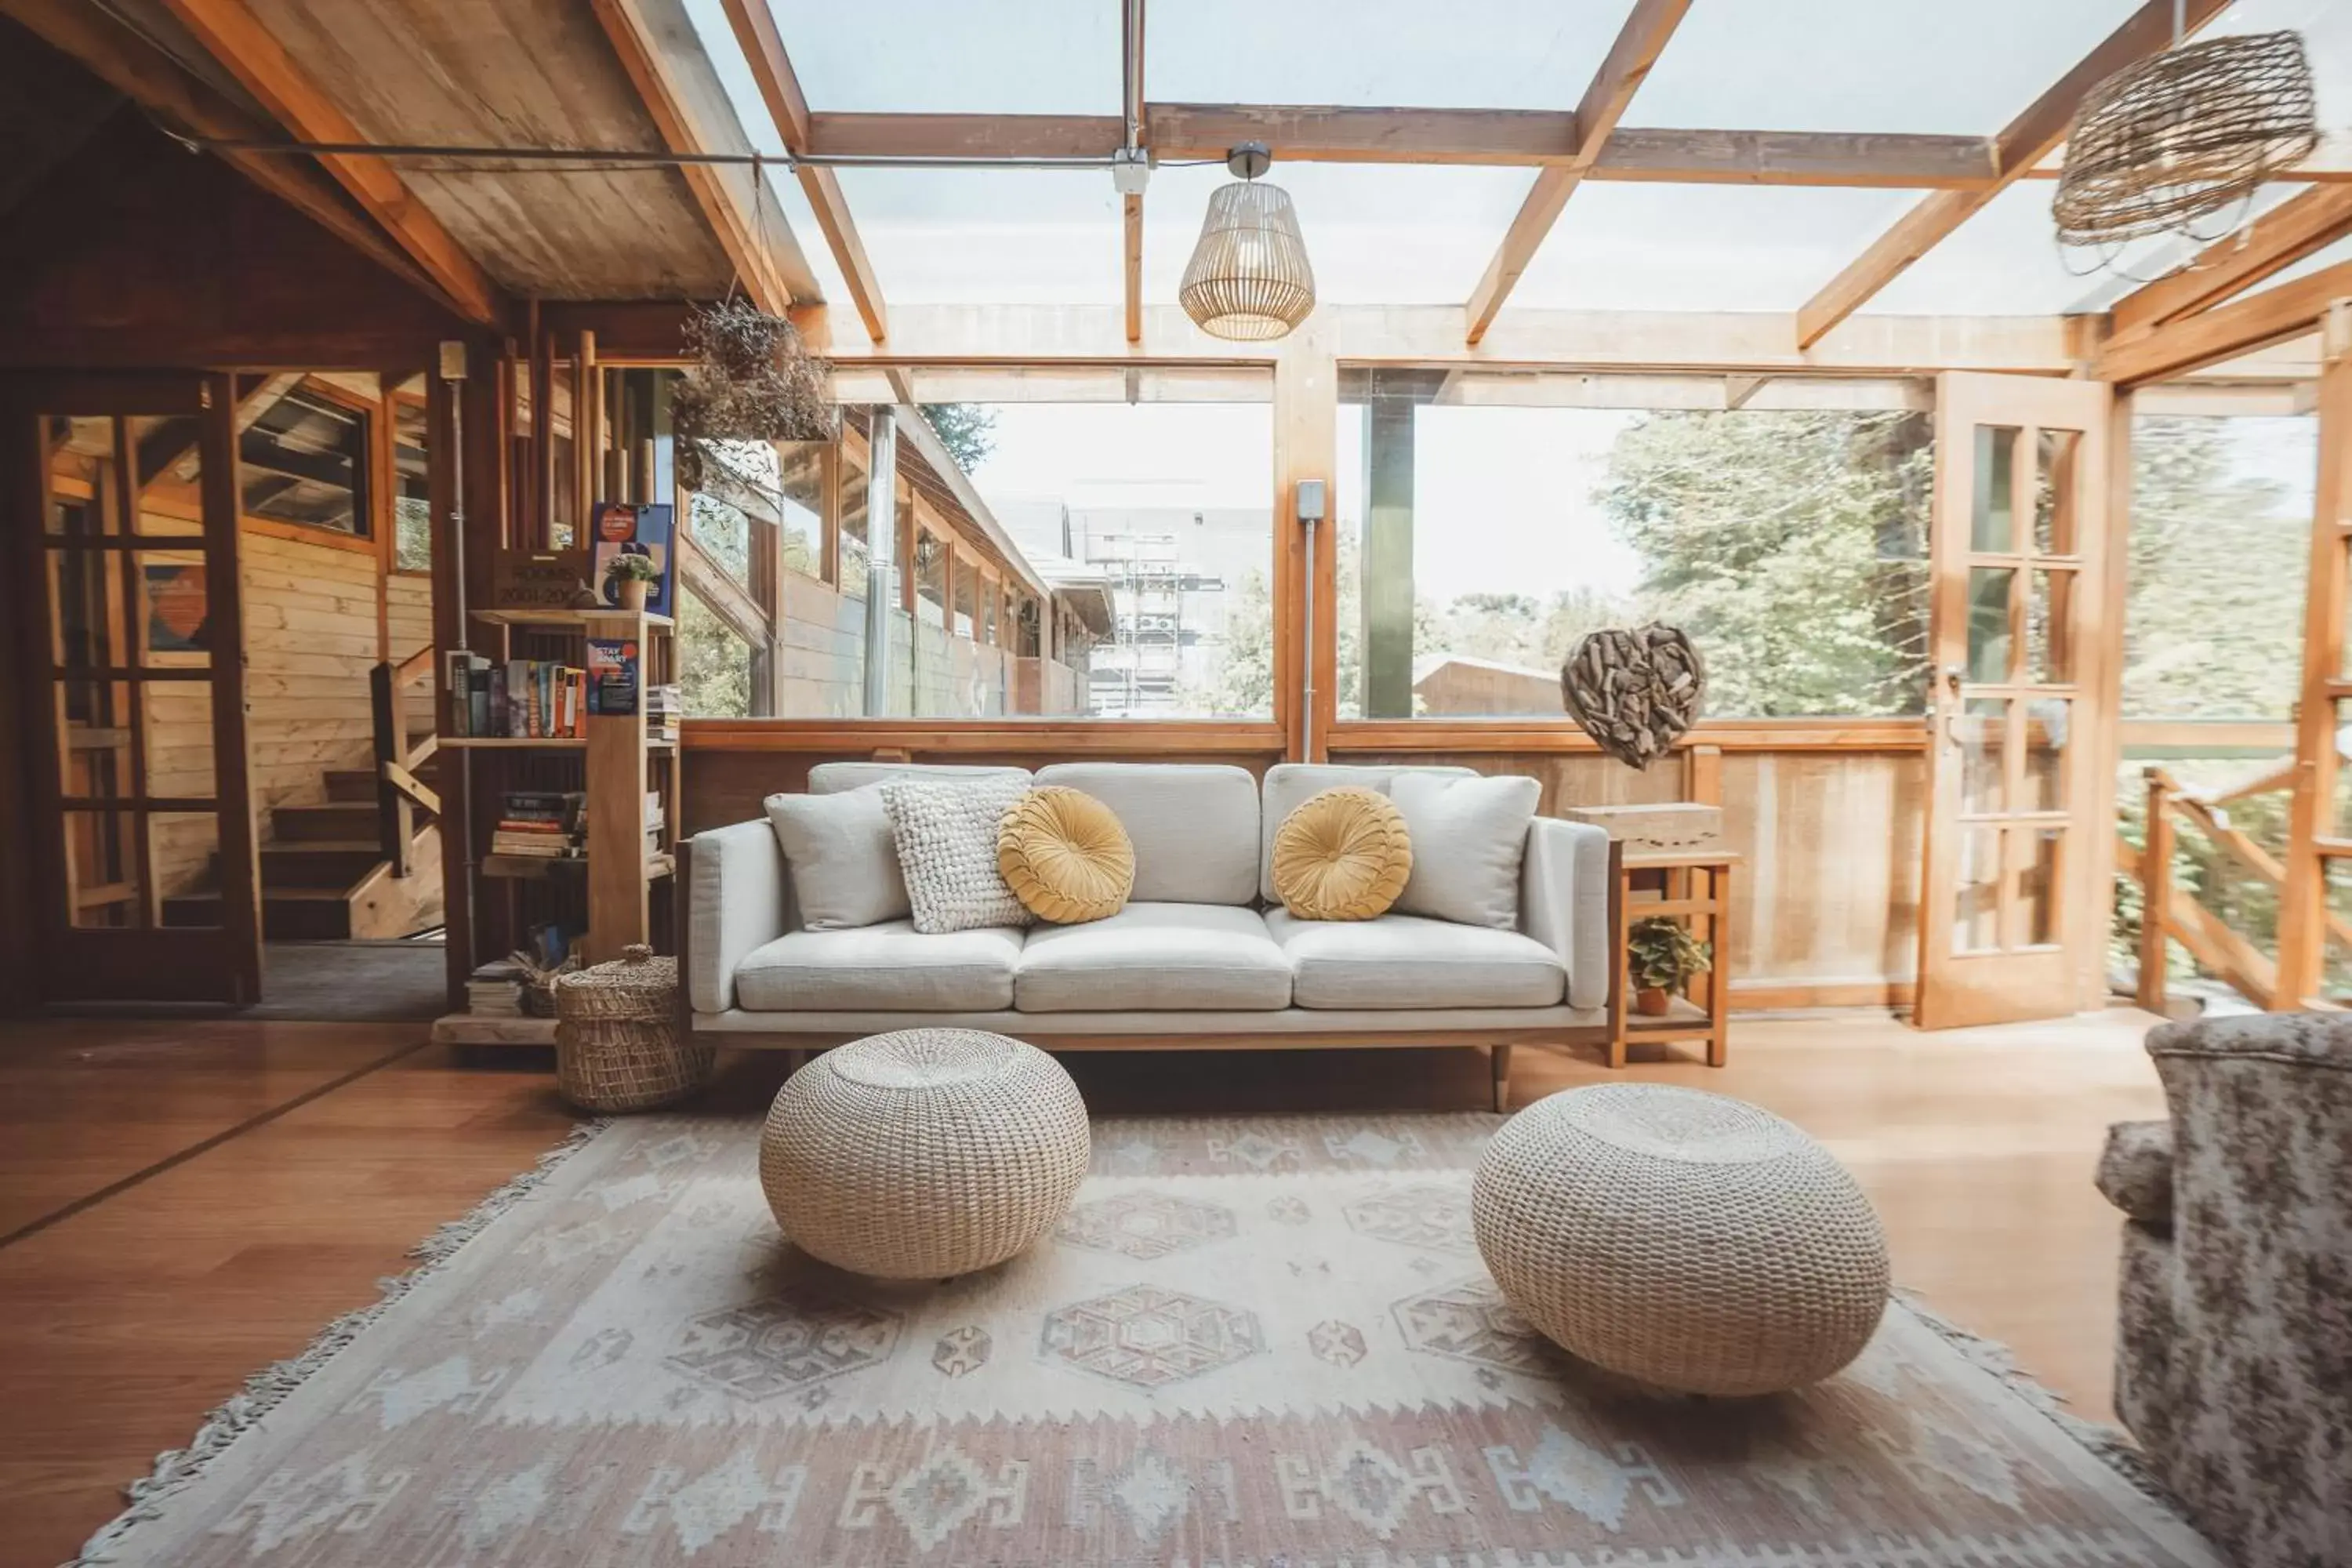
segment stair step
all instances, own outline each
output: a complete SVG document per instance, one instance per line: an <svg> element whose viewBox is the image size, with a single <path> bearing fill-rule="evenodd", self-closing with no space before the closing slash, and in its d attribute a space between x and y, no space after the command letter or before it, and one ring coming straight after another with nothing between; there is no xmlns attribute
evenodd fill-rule
<svg viewBox="0 0 2352 1568"><path fill-rule="evenodd" d="M376 800L376 774L373 769L326 770L324 777L329 803L363 803ZM429 757L415 771L418 777L428 784L434 782L437 767L438 752Z"/></svg>
<svg viewBox="0 0 2352 1568"><path fill-rule="evenodd" d="M380 844L371 839L299 839L267 843L260 847L260 868L265 892L317 889L349 889L384 858Z"/></svg>
<svg viewBox="0 0 2352 1568"><path fill-rule="evenodd" d="M263 898L263 935L273 940L336 940L352 936L351 910L347 894L337 889L294 888L266 889ZM171 927L218 926L221 922L219 894L211 892L183 895L163 900L163 924Z"/></svg>
<svg viewBox="0 0 2352 1568"><path fill-rule="evenodd" d="M278 805L271 811L270 825L273 839L279 842L331 840L373 840L378 831L378 807L373 800Z"/></svg>

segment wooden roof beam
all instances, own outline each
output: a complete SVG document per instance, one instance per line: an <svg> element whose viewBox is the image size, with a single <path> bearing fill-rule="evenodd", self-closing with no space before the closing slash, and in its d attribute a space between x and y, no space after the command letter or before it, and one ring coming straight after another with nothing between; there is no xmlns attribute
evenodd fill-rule
<svg viewBox="0 0 2352 1568"><path fill-rule="evenodd" d="M2173 41L2175 0L2147 0L2124 24L2006 126L1994 140L1995 176L1988 184L1970 190L1941 190L1923 199L1810 300L1798 312L1799 348L1809 348L1987 205L2001 190L2040 163L2063 141L2075 110L2093 89L2125 67L2162 50ZM2194 31L2221 12L2231 0L2183 0L2183 25Z"/></svg>
<svg viewBox="0 0 2352 1568"><path fill-rule="evenodd" d="M2180 270L2146 284L2116 302L2112 311L2115 340L2126 340L2149 332L2171 321L2208 309L2261 282L2352 231L2352 185L2316 185L2266 213L2242 229L2210 245Z"/></svg>
<svg viewBox="0 0 2352 1568"><path fill-rule="evenodd" d="M1596 162L1633 95L1689 8L1691 0L1637 0L1606 58L1584 93L1574 117L1573 160L1543 168L1465 309L1465 342L1475 345L1481 340L1587 170Z"/></svg>
<svg viewBox="0 0 2352 1568"><path fill-rule="evenodd" d="M1538 167L1572 164L1577 156L1574 111L1150 102L1146 106L1147 144L1160 161L1222 161L1233 145L1253 140L1266 142L1278 161ZM1968 136L1621 127L1612 132L1584 177L1617 181L1919 188L1978 188L1992 183L1996 170L1991 139ZM1101 158L1121 144L1122 126L1118 116L823 112L810 114L810 152L830 157Z"/></svg>
<svg viewBox="0 0 2352 1568"><path fill-rule="evenodd" d="M668 0L592 0L592 6L669 152L683 153L751 151L713 71L705 81L690 77L685 63L702 50L685 11ZM688 163L679 169L715 237L755 304L772 314L782 314L793 303L818 300L822 292L778 213L761 209L756 184L739 168ZM736 134L722 142L720 136L730 128Z"/></svg>
<svg viewBox="0 0 2352 1568"><path fill-rule="evenodd" d="M293 137L305 142L348 143L368 141L351 120L320 90L241 0L162 0L205 49ZM465 318L488 326L503 321L505 301L486 272L413 194L392 166L381 158L321 155L318 162Z"/></svg>
<svg viewBox="0 0 2352 1568"><path fill-rule="evenodd" d="M803 153L813 151L810 110L778 32L767 0L722 0L725 12L774 125L788 153ZM794 173L809 202L870 339L878 343L887 339L887 315L878 281L854 223L835 174L829 168L795 164Z"/></svg>
<svg viewBox="0 0 2352 1568"><path fill-rule="evenodd" d="M2335 300L2352 298L2352 261L2346 261L2211 310L2179 319L2135 339L2108 342L2094 365L2098 378L2125 386L2182 374L2315 331Z"/></svg>

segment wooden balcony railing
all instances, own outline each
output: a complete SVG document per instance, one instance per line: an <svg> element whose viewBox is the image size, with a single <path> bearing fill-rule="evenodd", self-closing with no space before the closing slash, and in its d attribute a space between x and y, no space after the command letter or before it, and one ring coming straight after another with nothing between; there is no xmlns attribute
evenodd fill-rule
<svg viewBox="0 0 2352 1568"><path fill-rule="evenodd" d="M2225 792L2211 795L2186 789L2161 766L2145 769L2147 794L2144 846L2134 846L2118 834L2116 868L2142 889L2137 1000L2143 1008L2162 1015L2166 1012L2168 971L2166 941L2179 941L2197 963L2266 1011L2281 1005L2276 964L2271 957L2177 880L2175 862L2179 829L2186 824L2237 868L2284 897L2287 873L2280 858L2231 822L2227 808L2234 803L2293 788L2296 769L2291 757L2277 767ZM2324 916L2328 937L2352 949L2352 922L2330 909Z"/></svg>

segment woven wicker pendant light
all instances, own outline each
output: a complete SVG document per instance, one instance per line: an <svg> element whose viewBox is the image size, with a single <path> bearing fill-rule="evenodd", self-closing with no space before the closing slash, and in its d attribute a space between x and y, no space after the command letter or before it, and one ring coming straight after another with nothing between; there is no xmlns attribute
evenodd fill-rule
<svg viewBox="0 0 2352 1568"><path fill-rule="evenodd" d="M1227 165L1238 178L1212 194L1201 234L1180 286L1179 300L1190 317L1206 332L1230 341L1264 341L1285 336L1307 318L1316 304L1313 275L1290 196L1279 187L1256 183L1272 163L1266 146L1252 142L1233 149Z"/></svg>
<svg viewBox="0 0 2352 1568"><path fill-rule="evenodd" d="M2073 245L2111 244L2189 227L2197 219L2241 202L2270 177L2306 158L2318 143L2313 78L2300 34L2284 31L2228 37L2158 54L2122 70L2093 89L2079 108L2067 135L2065 159L2053 209L2061 242Z"/></svg>

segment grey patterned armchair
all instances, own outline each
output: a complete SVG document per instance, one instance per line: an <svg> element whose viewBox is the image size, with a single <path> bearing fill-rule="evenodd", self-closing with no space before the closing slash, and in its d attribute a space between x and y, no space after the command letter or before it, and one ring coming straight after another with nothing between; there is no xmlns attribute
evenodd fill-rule
<svg viewBox="0 0 2352 1568"><path fill-rule="evenodd" d="M2116 1124L2100 1165L2099 1187L2125 1214L2116 1405L2160 1478L2184 1501L2200 1528L2246 1568L2342 1568L2352 1563L2352 1016L2302 1014L2202 1020L2156 1028L2146 1044L2164 1085L2171 1121Z"/></svg>

